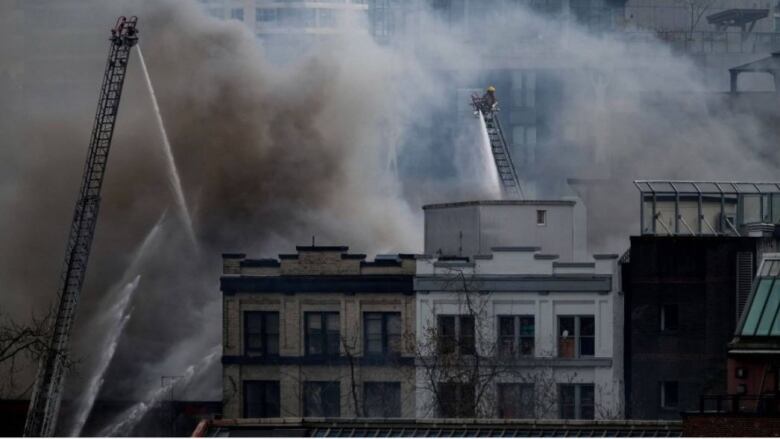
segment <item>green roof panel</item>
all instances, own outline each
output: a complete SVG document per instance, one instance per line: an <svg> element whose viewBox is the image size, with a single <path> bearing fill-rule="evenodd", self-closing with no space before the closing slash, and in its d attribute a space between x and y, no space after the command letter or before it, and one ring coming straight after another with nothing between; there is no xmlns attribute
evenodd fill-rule
<svg viewBox="0 0 780 439"><path fill-rule="evenodd" d="M751 336L755 335L757 327L767 300L774 279L760 279L757 287L743 326L741 334L745 336Z"/></svg>
<svg viewBox="0 0 780 439"><path fill-rule="evenodd" d="M756 336L767 336L772 335L770 332L776 319L778 311L778 305L780 305L780 282L774 282L771 291L769 295L756 331Z"/></svg>

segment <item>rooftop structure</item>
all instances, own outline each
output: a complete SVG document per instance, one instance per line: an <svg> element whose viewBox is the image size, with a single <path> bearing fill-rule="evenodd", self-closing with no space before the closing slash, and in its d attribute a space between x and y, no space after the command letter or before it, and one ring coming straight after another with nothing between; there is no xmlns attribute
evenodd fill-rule
<svg viewBox="0 0 780 439"><path fill-rule="evenodd" d="M729 27L738 27L743 32L752 32L758 20L768 17L769 13L769 9L746 9L730 9L721 11L707 16L707 22L716 26L717 31L725 31Z"/></svg>
<svg viewBox="0 0 780 439"><path fill-rule="evenodd" d="M427 205L423 207L425 215L425 236L424 253L430 255L469 257L477 255L489 254L494 247L541 247L545 253L557 255L561 261L571 261L585 253L585 215L574 200L504 200L502 201L474 201Z"/></svg>
<svg viewBox="0 0 780 439"><path fill-rule="evenodd" d="M777 316L780 312L780 254L766 254L756 277L747 308L738 326L736 334L738 338L757 337L780 337L780 320Z"/></svg>
<svg viewBox="0 0 780 439"><path fill-rule="evenodd" d="M780 92L780 76L777 74L780 73L780 52L773 52L770 56L729 69L730 75L730 91L735 94L738 90L738 78L741 73L766 73L772 76L774 83L776 92Z"/></svg>
<svg viewBox="0 0 780 439"><path fill-rule="evenodd" d="M338 437L476 437L480 436L503 437L566 437L680 437L682 432L682 423L672 421L641 421L629 420L607 421L541 420L535 420L413 419L381 420L375 419L312 419L288 418L270 420L255 419L241 420L227 419L223 420L203 421L193 433L193 437L217 436L222 437L238 436L242 437L259 436Z"/></svg>
<svg viewBox="0 0 780 439"><path fill-rule="evenodd" d="M713 235L754 236L771 235L775 233L775 224L780 224L780 183L770 182L725 182L703 181L639 180L634 182L640 193L641 233L655 235L688 235L692 236Z"/></svg>

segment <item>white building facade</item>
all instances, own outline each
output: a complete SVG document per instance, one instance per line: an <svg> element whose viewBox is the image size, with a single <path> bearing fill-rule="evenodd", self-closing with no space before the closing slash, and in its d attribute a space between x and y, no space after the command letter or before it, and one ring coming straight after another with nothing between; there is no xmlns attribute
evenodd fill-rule
<svg viewBox="0 0 780 439"><path fill-rule="evenodd" d="M594 255L576 260L561 261L561 255L548 253L543 247L493 246L489 252L459 256L422 256L418 258L414 286L416 294L416 342L418 349L416 362L417 416L421 418L439 417L603 419L623 418L623 351L622 347L623 303L616 255ZM523 210L509 204L505 207L517 214L537 215L552 204L525 202ZM570 231L561 235L573 243ZM562 230L574 226L569 222L560 226ZM514 236L515 243L525 237ZM563 248L570 255L576 252Z"/></svg>

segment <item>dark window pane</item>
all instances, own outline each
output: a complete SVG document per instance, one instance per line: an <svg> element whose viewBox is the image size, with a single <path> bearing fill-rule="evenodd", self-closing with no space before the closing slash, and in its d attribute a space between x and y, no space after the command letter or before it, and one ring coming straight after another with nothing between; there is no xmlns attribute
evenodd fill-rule
<svg viewBox="0 0 780 439"><path fill-rule="evenodd" d="M524 356L532 356L534 353L534 349L535 341L533 337L522 337L520 341L520 354Z"/></svg>
<svg viewBox="0 0 780 439"><path fill-rule="evenodd" d="M529 316L527 317L520 317L520 336L533 336L535 332L534 331L535 327L534 322L534 316Z"/></svg>
<svg viewBox="0 0 780 439"><path fill-rule="evenodd" d="M500 418L524 418L529 419L535 417L533 406L533 385L512 383L513 384L498 384L498 414Z"/></svg>
<svg viewBox="0 0 780 439"><path fill-rule="evenodd" d="M675 304L671 305L666 305L664 308L664 330L677 330L679 322L678 321L678 305Z"/></svg>
<svg viewBox="0 0 780 439"><path fill-rule="evenodd" d="M387 347L388 353L396 354L401 352L402 336L403 330L402 328L401 313L386 313L387 341Z"/></svg>
<svg viewBox="0 0 780 439"><path fill-rule="evenodd" d="M304 382L304 416L311 417L340 417L340 391L338 382Z"/></svg>
<svg viewBox="0 0 780 439"><path fill-rule="evenodd" d="M245 317L247 322L246 325L248 331L255 333L260 332L262 328L262 313L258 312L246 312Z"/></svg>
<svg viewBox="0 0 780 439"><path fill-rule="evenodd" d="M594 337L580 337L580 350L579 354L582 356L594 356Z"/></svg>
<svg viewBox="0 0 780 439"><path fill-rule="evenodd" d="M663 399L662 403L664 408L673 408L677 407L678 403L678 382L669 381L669 382L662 382L663 389L662 390L663 395Z"/></svg>
<svg viewBox="0 0 780 439"><path fill-rule="evenodd" d="M279 335L279 317L278 313L274 312L265 313L265 332L268 334L274 334Z"/></svg>
<svg viewBox="0 0 780 439"><path fill-rule="evenodd" d="M594 419L594 410L595 400L594 389L594 385L590 384L591 385L580 385L580 414L579 419Z"/></svg>
<svg viewBox="0 0 780 439"><path fill-rule="evenodd" d="M589 316L587 317L580 317L580 336L594 336L595 332L594 317Z"/></svg>
<svg viewBox="0 0 780 439"><path fill-rule="evenodd" d="M449 354L453 352L456 345L455 328L455 316L438 316L437 335L437 341L439 352L443 354Z"/></svg>
<svg viewBox="0 0 780 439"><path fill-rule="evenodd" d="M366 417L381 418L395 418L401 416L401 398L400 383L388 382L366 382L364 385L364 414Z"/></svg>
<svg viewBox="0 0 780 439"><path fill-rule="evenodd" d="M560 406L561 412L560 419L576 419L575 408L574 392L575 392L574 386L561 386L561 402Z"/></svg>
<svg viewBox="0 0 780 439"><path fill-rule="evenodd" d="M499 318L499 332L501 336L509 336L514 337L514 324L515 318L512 316L503 316Z"/></svg>
<svg viewBox="0 0 780 439"><path fill-rule="evenodd" d="M447 418L456 417L457 413L457 384L453 383L440 383L438 386L438 391L436 397L438 399L439 417Z"/></svg>
<svg viewBox="0 0 780 439"><path fill-rule="evenodd" d="M474 320L473 316L460 316L460 344L461 348L460 350L461 354L473 354L475 351L475 333Z"/></svg>
<svg viewBox="0 0 780 439"><path fill-rule="evenodd" d="M365 313L365 320L366 354L382 354L383 350L382 341L382 315L378 313Z"/></svg>
<svg viewBox="0 0 780 439"><path fill-rule="evenodd" d="M327 350L323 353L330 355L338 355L340 350L340 328L339 313L327 313L326 316L327 344L325 348Z"/></svg>
<svg viewBox="0 0 780 439"><path fill-rule="evenodd" d="M244 417L252 418L279 417L279 381L244 381Z"/></svg>
<svg viewBox="0 0 780 439"><path fill-rule="evenodd" d="M460 408L459 413L459 417L474 418L476 413L475 400L475 391L474 387L466 384L459 384L460 392L460 398L459 402Z"/></svg>

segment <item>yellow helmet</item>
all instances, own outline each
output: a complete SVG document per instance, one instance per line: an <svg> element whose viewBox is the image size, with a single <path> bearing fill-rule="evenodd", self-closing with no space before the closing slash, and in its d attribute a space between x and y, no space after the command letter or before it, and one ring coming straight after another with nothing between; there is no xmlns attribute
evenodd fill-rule
<svg viewBox="0 0 780 439"><path fill-rule="evenodd" d="M492 85L487 88L487 92L495 92L496 90L496 88Z"/></svg>

